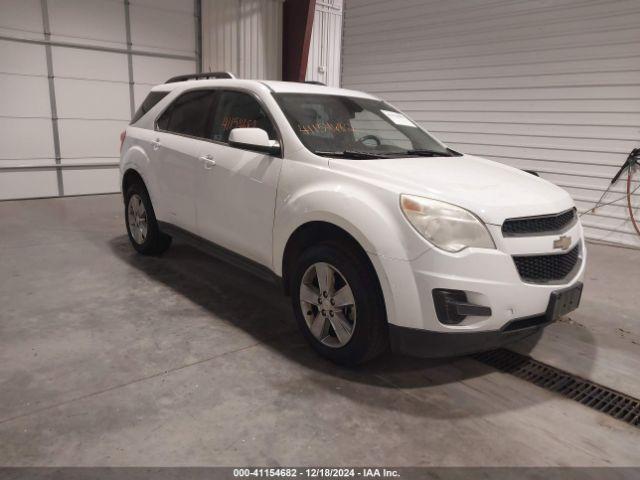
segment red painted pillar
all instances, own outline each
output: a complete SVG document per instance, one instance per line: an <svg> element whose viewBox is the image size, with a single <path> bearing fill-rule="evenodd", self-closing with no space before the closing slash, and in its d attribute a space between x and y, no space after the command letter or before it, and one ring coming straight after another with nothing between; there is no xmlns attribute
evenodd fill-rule
<svg viewBox="0 0 640 480"><path fill-rule="evenodd" d="M283 34L282 57L282 79L286 81L297 81L301 82L305 79L316 0L286 0L283 4Z"/></svg>

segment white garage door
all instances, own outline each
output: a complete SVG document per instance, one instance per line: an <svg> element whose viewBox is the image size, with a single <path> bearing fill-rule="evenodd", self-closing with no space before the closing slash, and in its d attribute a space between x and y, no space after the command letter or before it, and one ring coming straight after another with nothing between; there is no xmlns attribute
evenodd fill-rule
<svg viewBox="0 0 640 480"><path fill-rule="evenodd" d="M195 72L197 68L197 41L198 9L194 0L0 0L0 140L3 146L0 152L0 199L44 197L114 192L119 191L118 178L119 133L124 129L137 105L142 102L152 85L163 82L172 75Z"/></svg>
<svg viewBox="0 0 640 480"><path fill-rule="evenodd" d="M596 202L631 149L640 145L640 3L636 0L607 1L597 0L528 0L465 0L441 2L346 0L342 86L365 90L383 97L421 122L423 126L456 149L537 172L570 192L582 212ZM582 217L589 238L640 246L640 241L629 223L624 199ZM611 201L623 196L624 187L621 181L605 199Z"/></svg>

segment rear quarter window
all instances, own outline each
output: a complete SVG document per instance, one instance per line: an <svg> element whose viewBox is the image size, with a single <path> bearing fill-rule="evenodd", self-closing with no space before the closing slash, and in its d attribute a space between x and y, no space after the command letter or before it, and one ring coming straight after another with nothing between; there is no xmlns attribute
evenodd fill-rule
<svg viewBox="0 0 640 480"><path fill-rule="evenodd" d="M135 113L131 120L130 124L134 124L136 122L141 118L159 102L170 92L166 91L167 92L150 92Z"/></svg>

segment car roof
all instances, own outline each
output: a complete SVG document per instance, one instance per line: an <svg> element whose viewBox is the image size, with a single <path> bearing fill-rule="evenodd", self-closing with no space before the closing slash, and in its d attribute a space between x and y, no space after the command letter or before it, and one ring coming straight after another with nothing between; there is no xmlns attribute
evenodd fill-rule
<svg viewBox="0 0 640 480"><path fill-rule="evenodd" d="M361 91L330 87L319 84L300 82L292 82L263 80L229 79L203 79L191 80L161 84L156 86L151 89L153 91L172 91L175 89L187 90L192 88L215 87L242 87L257 90L262 90L267 89L272 92L277 93L297 93L318 94L347 96L372 99L378 99L377 97Z"/></svg>

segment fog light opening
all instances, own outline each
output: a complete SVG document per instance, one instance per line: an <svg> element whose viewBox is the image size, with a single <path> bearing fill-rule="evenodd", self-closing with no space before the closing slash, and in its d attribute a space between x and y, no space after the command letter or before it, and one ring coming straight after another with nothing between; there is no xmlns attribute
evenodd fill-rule
<svg viewBox="0 0 640 480"><path fill-rule="evenodd" d="M439 321L444 324L449 325L455 325L459 324L468 316L491 316L492 312L490 307L469 303L467 297L466 292L460 290L442 289L434 289L432 292L436 313Z"/></svg>

